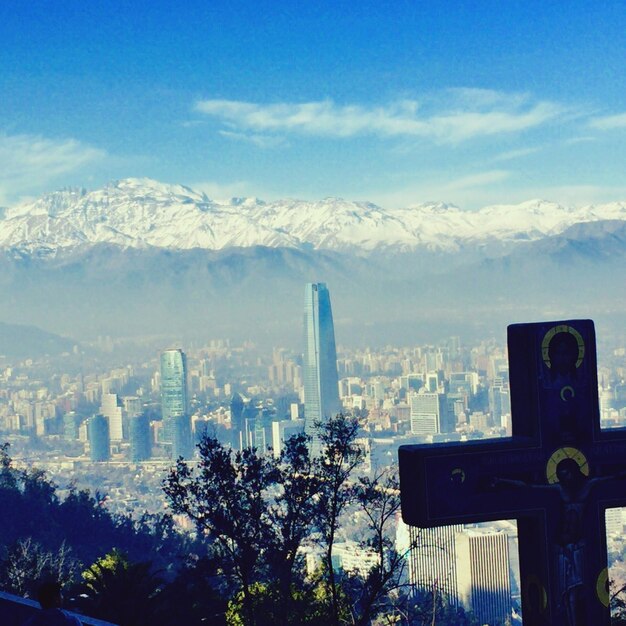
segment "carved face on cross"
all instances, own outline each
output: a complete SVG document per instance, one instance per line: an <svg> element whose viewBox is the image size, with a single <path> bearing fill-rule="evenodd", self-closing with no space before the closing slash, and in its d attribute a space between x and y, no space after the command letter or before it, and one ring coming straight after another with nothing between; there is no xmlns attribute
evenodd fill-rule
<svg viewBox="0 0 626 626"><path fill-rule="evenodd" d="M542 345L544 351L546 342L547 345L548 358L545 360L552 373L552 377L555 378L560 375L565 376L574 377L576 372L576 368L579 367L584 356L584 344L580 335L573 327L565 326L562 330L558 330L559 326L554 327L545 335Z"/></svg>
<svg viewBox="0 0 626 626"><path fill-rule="evenodd" d="M573 487L586 479L585 475L580 470L578 463L573 458L568 458L559 462L556 472L559 483L565 487Z"/></svg>
<svg viewBox="0 0 626 626"><path fill-rule="evenodd" d="M598 404L594 326L590 319L509 326L508 337L513 437L487 441L400 447L399 455L403 519L408 524L425 527L517 518L524 623L533 625L568 626L584 624L599 626L609 625L604 512L607 507L626 506L626 433L623 429L601 431Z"/></svg>

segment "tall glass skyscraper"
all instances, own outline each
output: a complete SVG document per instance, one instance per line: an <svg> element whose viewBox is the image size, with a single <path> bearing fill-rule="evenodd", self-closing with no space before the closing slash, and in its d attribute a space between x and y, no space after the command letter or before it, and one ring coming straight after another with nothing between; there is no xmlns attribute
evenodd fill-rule
<svg viewBox="0 0 626 626"><path fill-rule="evenodd" d="M150 424L148 416L143 414L130 417L130 436L131 458L131 462L139 462L149 460L151 456L151 450L152 446L150 428Z"/></svg>
<svg viewBox="0 0 626 626"><path fill-rule="evenodd" d="M234 451L238 451L247 447L245 427L244 416L244 412L245 406L243 398L240 394L235 392L232 397L230 402L231 424L231 445Z"/></svg>
<svg viewBox="0 0 626 626"><path fill-rule="evenodd" d="M110 440L109 423L107 419L104 415L98 414L90 418L88 422L88 435L90 446L90 457L93 462L102 462L109 461L111 456L110 447Z"/></svg>
<svg viewBox="0 0 626 626"><path fill-rule="evenodd" d="M303 369L305 432L312 437L311 451L315 455L320 452L320 444L315 425L316 423L325 421L341 412L338 388L337 362L333 320L329 292L325 283L307 283L305 290L304 324L305 342Z"/></svg>
<svg viewBox="0 0 626 626"><path fill-rule="evenodd" d="M165 350L161 355L161 399L163 426L163 442L171 443L172 455L173 460L182 457L188 460L193 454L193 445L191 433L191 422L188 410L187 387L187 370L186 357L183 351L179 349Z"/></svg>

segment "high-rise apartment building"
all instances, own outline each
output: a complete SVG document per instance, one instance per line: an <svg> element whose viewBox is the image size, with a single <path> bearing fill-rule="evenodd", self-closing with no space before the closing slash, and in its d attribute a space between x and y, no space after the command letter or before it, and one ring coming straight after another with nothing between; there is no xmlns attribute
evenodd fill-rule
<svg viewBox="0 0 626 626"><path fill-rule="evenodd" d="M509 549L509 543L506 533L499 531L466 530L456 535L456 548L457 574L459 598L465 608L472 611L481 624L503 624L511 615L511 595Z"/></svg>
<svg viewBox="0 0 626 626"><path fill-rule="evenodd" d="M142 399L138 397L134 396L125 396L120 400L122 400L123 406L127 416L130 418L139 415L143 414L143 406Z"/></svg>
<svg viewBox="0 0 626 626"><path fill-rule="evenodd" d="M103 415L98 414L89 419L87 425L90 448L90 457L93 462L104 462L110 460L111 455L110 448L110 442L109 423L107 418Z"/></svg>
<svg viewBox="0 0 626 626"><path fill-rule="evenodd" d="M341 406L339 398L336 350L332 312L329 292L325 283L307 283L305 290L304 324L305 342L303 369L305 431L312 439L311 451L314 455L319 453L320 449L319 437L316 428L316 423L323 422L341 412Z"/></svg>
<svg viewBox="0 0 626 626"><path fill-rule="evenodd" d="M302 433L304 424L303 420L291 420L270 421L272 440L271 438L271 443L273 455L278 459L284 447L285 441L291 437Z"/></svg>
<svg viewBox="0 0 626 626"><path fill-rule="evenodd" d="M149 417L143 413L129 418L130 426L130 436L131 462L139 462L151 459L152 444Z"/></svg>
<svg viewBox="0 0 626 626"><path fill-rule="evenodd" d="M234 450L241 450L247 446L247 443L245 433L244 413L245 405L243 398L239 393L234 393L231 399L230 404L231 428L231 445Z"/></svg>
<svg viewBox="0 0 626 626"><path fill-rule="evenodd" d="M494 380L489 390L488 399L489 397L489 404L495 425L500 425L502 416L511 413L510 390L507 378L497 377Z"/></svg>
<svg viewBox="0 0 626 626"><path fill-rule="evenodd" d="M446 602L454 606L458 605L458 589L456 551L456 534L462 531L462 525L454 525L431 528L408 527L410 542L413 547L410 552L408 566L409 582L416 588L443 595Z"/></svg>
<svg viewBox="0 0 626 626"><path fill-rule="evenodd" d="M123 409L119 401L117 394L113 393L104 393L101 400L100 413L108 418L110 437L112 441L120 441L124 439L124 423Z"/></svg>
<svg viewBox="0 0 626 626"><path fill-rule="evenodd" d="M79 427L81 423L80 415L73 411L70 411L63 416L63 435L66 440L74 440L78 439L79 433Z"/></svg>
<svg viewBox="0 0 626 626"><path fill-rule="evenodd" d="M420 435L429 435L454 432L456 424L453 410L451 412L446 399L446 395L442 393L421 392L411 394L409 398L411 427L411 432Z"/></svg>
<svg viewBox="0 0 626 626"><path fill-rule="evenodd" d="M180 457L187 459L191 458L193 451L193 446L191 430L191 422L188 410L187 385L187 366L185 353L179 349L168 349L161 354L161 399L163 426L163 442L171 444L171 454L173 459Z"/></svg>
<svg viewBox="0 0 626 626"><path fill-rule="evenodd" d="M510 617L512 608L511 595L509 537L505 532L489 528L464 529L462 525L421 529L414 527L408 527L411 548L408 558L409 583L417 590L422 590L442 596L446 603L457 606L461 605L475 614L480 624L501 625Z"/></svg>

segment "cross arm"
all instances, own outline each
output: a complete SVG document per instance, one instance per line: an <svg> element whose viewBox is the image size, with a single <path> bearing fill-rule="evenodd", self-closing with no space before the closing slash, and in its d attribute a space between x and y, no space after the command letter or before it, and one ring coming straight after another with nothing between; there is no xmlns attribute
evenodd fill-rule
<svg viewBox="0 0 626 626"><path fill-rule="evenodd" d="M543 507L542 496L536 493L532 498L526 497L524 488L537 483L535 477L543 473L545 465L544 456L533 439L517 437L487 441L447 444L401 446L399 450L400 476L403 520L409 524L424 527L514 518L527 513L536 505ZM546 486L540 491L549 491L550 487Z"/></svg>

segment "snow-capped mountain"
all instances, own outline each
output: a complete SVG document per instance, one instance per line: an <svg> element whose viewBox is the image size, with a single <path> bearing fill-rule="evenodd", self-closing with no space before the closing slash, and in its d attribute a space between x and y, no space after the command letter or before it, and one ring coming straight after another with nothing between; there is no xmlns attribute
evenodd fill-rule
<svg viewBox="0 0 626 626"><path fill-rule="evenodd" d="M423 204L407 208L388 210L367 202L356 202L333 198L316 201L282 200L267 202L252 198L234 199L227 203L213 202L205 194L180 185L170 185L147 179L124 179L95 191L73 190L49 193L35 201L19 204L0 213L0 248L53 254L57 251L105 244L128 248L160 248L173 250L245 248L257 246L356 252L432 250L453 251L465 246L493 242L511 242L532 241L562 233L575 224L609 220L626 221L626 201L574 209L535 199L516 205L491 206L475 211L464 211L457 207L440 203Z"/></svg>

